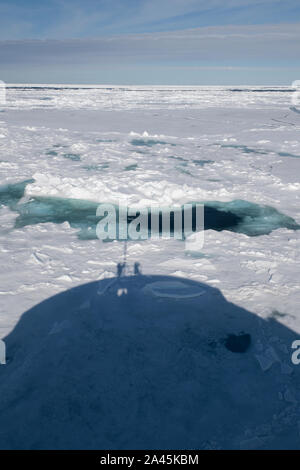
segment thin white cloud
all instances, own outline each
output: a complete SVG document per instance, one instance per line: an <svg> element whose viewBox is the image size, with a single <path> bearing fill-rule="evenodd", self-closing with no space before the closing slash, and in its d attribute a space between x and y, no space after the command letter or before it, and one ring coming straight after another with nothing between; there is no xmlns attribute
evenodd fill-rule
<svg viewBox="0 0 300 470"><path fill-rule="evenodd" d="M217 14L219 10L229 10L233 8L245 8L253 6L273 4L273 7L283 2L280 0L226 0L226 2L223 0L171 0L143 0L141 3L141 7L135 20L138 21L157 21L183 15L187 15L195 12L202 13L215 10Z"/></svg>
<svg viewBox="0 0 300 470"><path fill-rule="evenodd" d="M4 68L6 64L16 63L39 64L86 64L100 63L105 64L123 63L132 64L146 63L183 64L191 63L199 65L246 65L259 64L264 65L299 64L300 23L289 25L245 26L231 26L209 27L175 32L105 37L92 39L52 40L0 41L0 63Z"/></svg>

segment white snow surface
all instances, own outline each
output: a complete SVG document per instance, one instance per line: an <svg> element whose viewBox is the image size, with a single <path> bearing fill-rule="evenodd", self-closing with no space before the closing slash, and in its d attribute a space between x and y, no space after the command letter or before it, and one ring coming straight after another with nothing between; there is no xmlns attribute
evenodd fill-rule
<svg viewBox="0 0 300 470"><path fill-rule="evenodd" d="M192 201L215 201L226 202L241 200L272 207L300 224L300 193L299 170L300 163L299 114L290 109L292 90L287 88L213 87L90 87L39 86L35 87L17 85L7 89L7 106L2 109L0 127L0 167L1 187L31 179L19 204L41 197L115 203L124 200L130 205L139 206L181 204ZM251 237L241 233L206 231L204 247L198 254L186 252L184 242L172 240L132 242L128 246L128 260L130 267L137 261L141 263L143 273L174 275L205 282L220 289L227 299L266 317L277 311L283 313L281 320L299 331L299 251L300 245L299 232L281 227L267 235ZM56 224L51 221L14 227L19 214L3 204L0 209L1 231L1 255L0 324L2 336L11 330L25 310L53 294L82 283L115 275L117 263L122 260L122 243L103 243L97 240L79 240L75 229L66 221Z"/></svg>

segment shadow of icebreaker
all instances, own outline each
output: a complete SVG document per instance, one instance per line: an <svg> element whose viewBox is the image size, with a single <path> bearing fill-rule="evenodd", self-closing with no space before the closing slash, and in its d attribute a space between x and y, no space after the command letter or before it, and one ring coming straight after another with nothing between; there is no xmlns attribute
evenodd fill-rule
<svg viewBox="0 0 300 470"><path fill-rule="evenodd" d="M7 449L111 449L299 448L298 419L299 370L291 362L290 346L296 338L295 333L274 320L267 321L227 301L218 289L196 282L175 277L138 275L103 280L76 287L46 300L25 313L11 333L5 338L8 355L8 364L0 367L0 448ZM230 348L228 338L247 338L246 343L239 353Z"/></svg>

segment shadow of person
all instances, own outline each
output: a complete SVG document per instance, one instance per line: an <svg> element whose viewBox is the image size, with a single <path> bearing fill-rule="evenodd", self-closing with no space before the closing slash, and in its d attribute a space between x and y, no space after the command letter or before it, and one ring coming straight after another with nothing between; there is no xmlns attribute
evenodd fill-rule
<svg viewBox="0 0 300 470"><path fill-rule="evenodd" d="M227 301L218 289L186 279L166 276L145 276L140 275L109 279L76 287L46 300L25 313L11 333L5 338L8 358L7 365L0 367L0 447L6 449L113 449L300 448L297 422L299 418L299 370L291 361L291 344L298 337L294 332L274 320L263 320L256 315ZM127 290L127 295L117 296L120 285Z"/></svg>
<svg viewBox="0 0 300 470"><path fill-rule="evenodd" d="M141 266L140 268L141 264L139 262L135 262L134 265L134 274L137 275L142 275Z"/></svg>

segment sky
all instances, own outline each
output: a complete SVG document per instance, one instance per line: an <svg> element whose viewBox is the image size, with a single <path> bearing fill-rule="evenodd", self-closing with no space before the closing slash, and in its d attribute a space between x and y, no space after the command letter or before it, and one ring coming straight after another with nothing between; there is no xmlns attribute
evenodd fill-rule
<svg viewBox="0 0 300 470"><path fill-rule="evenodd" d="M34 83L121 84L143 85L147 84L168 85L289 85L295 80L300 79L300 0L89 0L48 0L44 2L36 0L0 0L0 79L8 83Z"/></svg>

